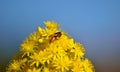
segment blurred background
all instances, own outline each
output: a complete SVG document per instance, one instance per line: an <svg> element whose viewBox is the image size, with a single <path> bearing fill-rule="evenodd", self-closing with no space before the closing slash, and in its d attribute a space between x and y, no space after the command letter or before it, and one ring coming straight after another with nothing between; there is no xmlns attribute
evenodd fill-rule
<svg viewBox="0 0 120 72"><path fill-rule="evenodd" d="M53 21L55 21L60 24L60 26L68 35L72 37L77 41L81 42L84 46L86 50L85 57L89 58L92 62L95 67L96 71L97 72L120 72L120 0L70 0L21 0L0 0L0 64L1 72L5 69L6 63L7 65L14 53L15 53L20 50L20 45L25 38L35 31L38 26L44 27L44 26L43 22L48 20Z"/></svg>

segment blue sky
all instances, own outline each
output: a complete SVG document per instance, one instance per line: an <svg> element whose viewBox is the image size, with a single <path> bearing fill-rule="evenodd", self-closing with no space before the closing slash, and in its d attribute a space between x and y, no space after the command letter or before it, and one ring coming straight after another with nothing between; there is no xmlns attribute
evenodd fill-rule
<svg viewBox="0 0 120 72"><path fill-rule="evenodd" d="M86 50L86 57L90 59L94 64L96 67L97 72L115 72L120 71L119 66L120 68L120 63L117 62L120 61L120 37L120 1L118 0L70 0L58 0L60 1L52 0L4 0L0 0L0 60L1 58L0 63L2 64L7 63L12 55L19 50L19 46L22 42L30 33L34 32L39 25L43 27L45 27L44 26L43 22L48 20L53 21L55 21L60 24L60 27L72 37L77 41L81 42L84 46Z"/></svg>

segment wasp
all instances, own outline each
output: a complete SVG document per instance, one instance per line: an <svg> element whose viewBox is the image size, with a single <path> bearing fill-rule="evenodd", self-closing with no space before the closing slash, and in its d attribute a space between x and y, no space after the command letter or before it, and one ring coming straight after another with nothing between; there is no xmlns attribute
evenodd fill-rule
<svg viewBox="0 0 120 72"><path fill-rule="evenodd" d="M61 37L62 33L61 32L57 32L49 36L49 43L50 43L55 40L56 40Z"/></svg>

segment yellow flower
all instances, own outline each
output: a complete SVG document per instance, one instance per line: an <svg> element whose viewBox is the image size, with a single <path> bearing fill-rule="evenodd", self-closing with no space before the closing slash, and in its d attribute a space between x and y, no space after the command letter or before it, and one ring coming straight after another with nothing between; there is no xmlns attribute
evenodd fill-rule
<svg viewBox="0 0 120 72"><path fill-rule="evenodd" d="M54 22L55 21L49 22L51 21L48 21L44 22L44 23L46 27L45 30L47 34L47 36L48 36L55 33L56 32L58 32L57 27L60 25Z"/></svg>
<svg viewBox="0 0 120 72"><path fill-rule="evenodd" d="M31 57L30 55L31 61L30 59L31 64L29 65L33 66L35 63L37 67L41 64L44 64L45 62L45 56L44 58L45 54L43 51L38 52L40 53L34 53Z"/></svg>
<svg viewBox="0 0 120 72"><path fill-rule="evenodd" d="M24 66L24 62L26 62L25 58L24 60L18 60L20 61L16 60L11 61L11 62L7 69L7 72L8 72L21 71L22 71L21 68L23 64Z"/></svg>
<svg viewBox="0 0 120 72"><path fill-rule="evenodd" d="M91 63L88 59L85 59L82 63L85 71L88 72L95 72L94 69L94 68Z"/></svg>
<svg viewBox="0 0 120 72"><path fill-rule="evenodd" d="M19 71L20 69L20 65L21 65L18 61L14 60L15 61L11 62L10 66L9 64L8 72L15 71Z"/></svg>
<svg viewBox="0 0 120 72"><path fill-rule="evenodd" d="M32 51L34 47L35 42L31 41L21 44L21 50L24 51Z"/></svg>
<svg viewBox="0 0 120 72"><path fill-rule="evenodd" d="M61 47L57 44L56 43L52 43L52 45L51 43L47 49L48 52L50 52L50 56L52 56L53 60L60 56L64 56L66 54L62 47Z"/></svg>
<svg viewBox="0 0 120 72"><path fill-rule="evenodd" d="M84 51L85 51L83 46L79 43L74 42L74 40L73 38L68 36L64 31L58 29L59 24L55 23L57 22L46 21L44 23L46 27L44 28L42 28L39 26L36 31L26 38L23 42L20 47L20 51L15 54L13 58L12 63L11 61L7 68L7 72L95 72L94 69L94 68L90 61L84 57Z"/></svg>
<svg viewBox="0 0 120 72"><path fill-rule="evenodd" d="M73 52L75 55L74 59L75 58L78 58L83 57L84 53L84 49L82 45L78 43L75 43L73 49L69 52Z"/></svg>
<svg viewBox="0 0 120 72"><path fill-rule="evenodd" d="M75 61L74 59L73 67L72 71L75 72L95 72L93 67L91 63L88 59L80 60L81 59L76 59Z"/></svg>
<svg viewBox="0 0 120 72"><path fill-rule="evenodd" d="M75 72L82 72L83 70L82 66L81 61L80 59L76 59L76 61L75 59L73 63L73 67L72 71Z"/></svg>
<svg viewBox="0 0 120 72"><path fill-rule="evenodd" d="M29 41L27 42L23 42L25 43L21 44L21 52L25 53L22 55L22 57L26 55L29 56L31 51L32 52L33 52L33 48L36 46L34 46L35 42L33 41Z"/></svg>
<svg viewBox="0 0 120 72"><path fill-rule="evenodd" d="M62 35L58 41L58 44L66 51L67 50L71 50L73 48L74 44L74 40L73 39L68 37L67 35L63 34Z"/></svg>
<svg viewBox="0 0 120 72"><path fill-rule="evenodd" d="M64 72L68 71L70 66L71 66L72 61L66 56L63 57L62 55L61 57L59 57L55 60L53 61L54 65L56 68L57 69L61 70L60 71L60 72Z"/></svg>
<svg viewBox="0 0 120 72"><path fill-rule="evenodd" d="M44 29L39 26L37 30L40 35L45 36L46 36L46 33Z"/></svg>
<svg viewBox="0 0 120 72"><path fill-rule="evenodd" d="M51 22L52 21L48 21L44 22L44 23L46 27L46 28L51 29L55 29L60 25L53 21Z"/></svg>

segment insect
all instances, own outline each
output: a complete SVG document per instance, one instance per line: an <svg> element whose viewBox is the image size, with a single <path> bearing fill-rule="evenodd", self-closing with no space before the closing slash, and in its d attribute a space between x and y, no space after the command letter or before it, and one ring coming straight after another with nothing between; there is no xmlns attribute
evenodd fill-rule
<svg viewBox="0 0 120 72"><path fill-rule="evenodd" d="M62 33L61 32L57 32L49 36L49 43L50 43L55 40L56 40L61 37Z"/></svg>

